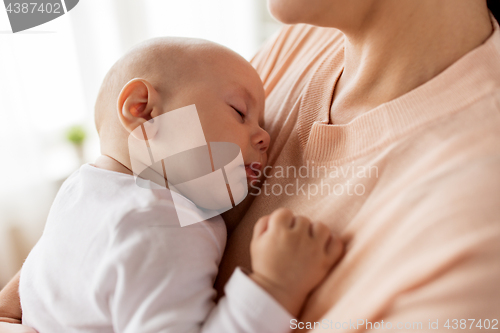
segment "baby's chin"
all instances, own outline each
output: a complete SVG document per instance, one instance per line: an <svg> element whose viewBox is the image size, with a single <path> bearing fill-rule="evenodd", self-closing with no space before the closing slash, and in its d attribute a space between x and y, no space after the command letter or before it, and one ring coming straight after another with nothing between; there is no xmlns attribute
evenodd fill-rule
<svg viewBox="0 0 500 333"><path fill-rule="evenodd" d="M171 189L188 199L198 207L204 210L209 210L221 213L230 209L244 200L248 193L249 182L246 176L243 163L236 165L227 165L224 169L225 174L219 169L202 177L198 178L176 185L172 185Z"/></svg>

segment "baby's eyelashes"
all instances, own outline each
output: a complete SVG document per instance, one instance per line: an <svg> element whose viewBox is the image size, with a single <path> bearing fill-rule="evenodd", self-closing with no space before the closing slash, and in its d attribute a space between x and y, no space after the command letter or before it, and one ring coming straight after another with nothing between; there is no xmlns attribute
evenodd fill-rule
<svg viewBox="0 0 500 333"><path fill-rule="evenodd" d="M235 107L231 106L236 113L240 116L243 121L245 117L245 114L237 109Z"/></svg>

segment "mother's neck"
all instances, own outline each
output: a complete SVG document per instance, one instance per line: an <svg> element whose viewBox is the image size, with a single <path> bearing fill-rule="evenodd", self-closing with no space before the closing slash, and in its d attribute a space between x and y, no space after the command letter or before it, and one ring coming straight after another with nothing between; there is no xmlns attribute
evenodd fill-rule
<svg viewBox="0 0 500 333"><path fill-rule="evenodd" d="M335 89L330 122L334 124L347 123L359 115L408 92L433 78L464 55L484 42L491 35L492 27L485 0L419 0L417 1L376 1L377 7L372 9L359 27L342 29L346 37L345 46L345 67Z"/></svg>

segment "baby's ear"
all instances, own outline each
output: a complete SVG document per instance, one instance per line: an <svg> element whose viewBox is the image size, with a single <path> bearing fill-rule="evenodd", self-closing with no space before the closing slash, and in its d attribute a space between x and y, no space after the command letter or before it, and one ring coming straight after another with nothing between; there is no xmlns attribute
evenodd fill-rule
<svg viewBox="0 0 500 333"><path fill-rule="evenodd" d="M161 114L161 106L159 93L156 90L147 80L137 78L128 82L121 91L118 98L118 116L125 129L130 133L136 128L153 118L153 117Z"/></svg>

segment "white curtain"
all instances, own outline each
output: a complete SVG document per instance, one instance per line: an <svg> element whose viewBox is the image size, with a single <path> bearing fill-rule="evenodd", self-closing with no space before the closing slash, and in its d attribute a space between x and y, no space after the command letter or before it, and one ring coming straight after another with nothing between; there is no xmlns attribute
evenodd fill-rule
<svg viewBox="0 0 500 333"><path fill-rule="evenodd" d="M101 82L108 69L125 51L138 42L156 36L179 36L205 38L227 46L238 52L248 59L253 55L262 41L276 29L265 14L265 0L82 0L73 10L58 19L24 32L12 35L6 13L0 6L0 148L0 288L19 269L25 257L41 234L50 205L62 181L82 163L73 145L65 139L65 132L70 125L80 124L86 129L87 137L84 147L86 161L93 160L99 153L98 139L93 126L93 106Z"/></svg>

